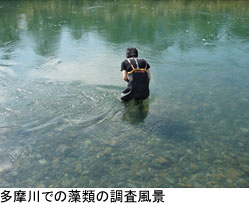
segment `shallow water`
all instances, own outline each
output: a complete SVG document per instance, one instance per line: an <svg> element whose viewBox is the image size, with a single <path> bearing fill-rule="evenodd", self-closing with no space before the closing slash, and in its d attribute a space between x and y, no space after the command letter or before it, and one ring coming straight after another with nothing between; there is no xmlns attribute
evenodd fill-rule
<svg viewBox="0 0 249 204"><path fill-rule="evenodd" d="M249 3L245 1L153 1L62 1L58 0L28 1L7 1L1 0L0 6L0 187L249 187L249 85L248 81L249 75ZM133 102L126 104L120 102L119 95L126 85L121 78L120 64L125 57L125 48L132 46L138 47L140 57L147 59L151 66L152 80L150 86L151 95L149 99L140 104Z"/></svg>

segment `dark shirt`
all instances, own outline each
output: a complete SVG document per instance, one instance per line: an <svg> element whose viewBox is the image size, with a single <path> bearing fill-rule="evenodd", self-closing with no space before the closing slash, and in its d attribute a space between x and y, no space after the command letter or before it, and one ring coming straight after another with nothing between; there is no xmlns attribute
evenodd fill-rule
<svg viewBox="0 0 249 204"><path fill-rule="evenodd" d="M145 68L146 66L146 62L147 64L147 69L151 68L150 67L150 66L147 62L146 60L137 58L136 57L138 64L139 67L137 67L136 62L134 58L129 58L131 63L134 67L135 68ZM128 72L132 71L132 68L130 64L126 58L121 64L121 71L126 70Z"/></svg>

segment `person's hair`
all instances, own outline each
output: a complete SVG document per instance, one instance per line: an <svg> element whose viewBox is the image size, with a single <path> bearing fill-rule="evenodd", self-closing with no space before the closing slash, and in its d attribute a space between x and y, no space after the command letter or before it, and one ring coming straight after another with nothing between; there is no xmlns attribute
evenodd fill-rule
<svg viewBox="0 0 249 204"><path fill-rule="evenodd" d="M129 58L134 57L138 57L138 52L136 48L130 47L132 48L127 48L126 53L126 57Z"/></svg>

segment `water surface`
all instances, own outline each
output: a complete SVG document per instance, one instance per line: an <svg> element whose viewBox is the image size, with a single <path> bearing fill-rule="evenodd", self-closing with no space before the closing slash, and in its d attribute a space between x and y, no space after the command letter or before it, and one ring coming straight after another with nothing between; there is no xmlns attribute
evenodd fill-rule
<svg viewBox="0 0 249 204"><path fill-rule="evenodd" d="M249 187L249 81L249 3L245 1L137 1L133 0L119 1L67 1L53 0L33 1L1 0L0 6L0 187ZM125 49L131 46L138 47L140 58L145 58L151 65L152 80L150 84L151 97L139 105L133 102L126 104L119 101L119 93L126 88L126 83L121 79L120 65L125 56Z"/></svg>

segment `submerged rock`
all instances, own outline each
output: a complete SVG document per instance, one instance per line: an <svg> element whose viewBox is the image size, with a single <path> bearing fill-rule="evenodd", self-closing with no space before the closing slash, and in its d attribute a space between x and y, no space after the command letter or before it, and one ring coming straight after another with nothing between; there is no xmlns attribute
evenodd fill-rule
<svg viewBox="0 0 249 204"><path fill-rule="evenodd" d="M143 174L147 171L144 169L140 169L139 172L141 174Z"/></svg>
<svg viewBox="0 0 249 204"><path fill-rule="evenodd" d="M171 178L167 177L165 178L166 180L167 181L171 184L175 184L175 181Z"/></svg>
<svg viewBox="0 0 249 204"><path fill-rule="evenodd" d="M37 186L37 188L46 188L45 184L41 183L40 182Z"/></svg>
<svg viewBox="0 0 249 204"><path fill-rule="evenodd" d="M43 159L40 159L39 162L41 165L46 165L48 163L47 160Z"/></svg>
<svg viewBox="0 0 249 204"><path fill-rule="evenodd" d="M84 142L84 146L87 147L90 145L91 145L92 141L91 143L91 140L85 140Z"/></svg>
<svg viewBox="0 0 249 204"><path fill-rule="evenodd" d="M56 151L64 154L66 151L67 150L70 148L68 145L63 144L59 146L56 150Z"/></svg>
<svg viewBox="0 0 249 204"><path fill-rule="evenodd" d="M249 173L249 165L244 164L242 165L241 166L242 170L246 172L247 173Z"/></svg>
<svg viewBox="0 0 249 204"><path fill-rule="evenodd" d="M240 128L240 131L243 133L249 133L249 129L247 128Z"/></svg>
<svg viewBox="0 0 249 204"><path fill-rule="evenodd" d="M75 168L75 172L78 173L80 173L82 169L81 164L79 163L77 164L76 164Z"/></svg>
<svg viewBox="0 0 249 204"><path fill-rule="evenodd" d="M6 98L4 96L0 96L0 103L2 103L6 102Z"/></svg>
<svg viewBox="0 0 249 204"><path fill-rule="evenodd" d="M194 188L202 188L203 186L203 185L197 182L194 182L193 185Z"/></svg>
<svg viewBox="0 0 249 204"><path fill-rule="evenodd" d="M107 154L111 152L112 148L110 147L108 147L104 149L104 154Z"/></svg>
<svg viewBox="0 0 249 204"><path fill-rule="evenodd" d="M128 183L125 185L129 188L137 188L137 185L132 183Z"/></svg>
<svg viewBox="0 0 249 204"><path fill-rule="evenodd" d="M6 170L10 169L12 167L12 163L7 159L1 159L0 157L0 173L1 173Z"/></svg>
<svg viewBox="0 0 249 204"><path fill-rule="evenodd" d="M72 185L73 181L68 178L66 178L62 181L61 185L62 183L62 187L70 187Z"/></svg>
<svg viewBox="0 0 249 204"><path fill-rule="evenodd" d="M62 126L58 127L57 126L54 130L57 132L59 132L63 131L64 127Z"/></svg>
<svg viewBox="0 0 249 204"><path fill-rule="evenodd" d="M8 131L10 129L6 128L0 128L0 136L3 135L5 135Z"/></svg>
<svg viewBox="0 0 249 204"><path fill-rule="evenodd" d="M236 180L240 178L243 174L241 171L234 168L230 168L226 170L225 173L225 177L229 179Z"/></svg>
<svg viewBox="0 0 249 204"><path fill-rule="evenodd" d="M191 162L190 167L193 171L199 171L199 169L200 169L198 165L194 163L192 163Z"/></svg>
<svg viewBox="0 0 249 204"><path fill-rule="evenodd" d="M168 163L168 160L165 158L161 156L157 157L155 160L157 163L164 164Z"/></svg>
<svg viewBox="0 0 249 204"><path fill-rule="evenodd" d="M198 122L191 120L189 120L188 123L191 124L196 124Z"/></svg>
<svg viewBox="0 0 249 204"><path fill-rule="evenodd" d="M10 149L6 152L0 151L0 173L2 173L2 172L11 168L12 168L13 164L18 160L21 155L22 151L19 149Z"/></svg>

